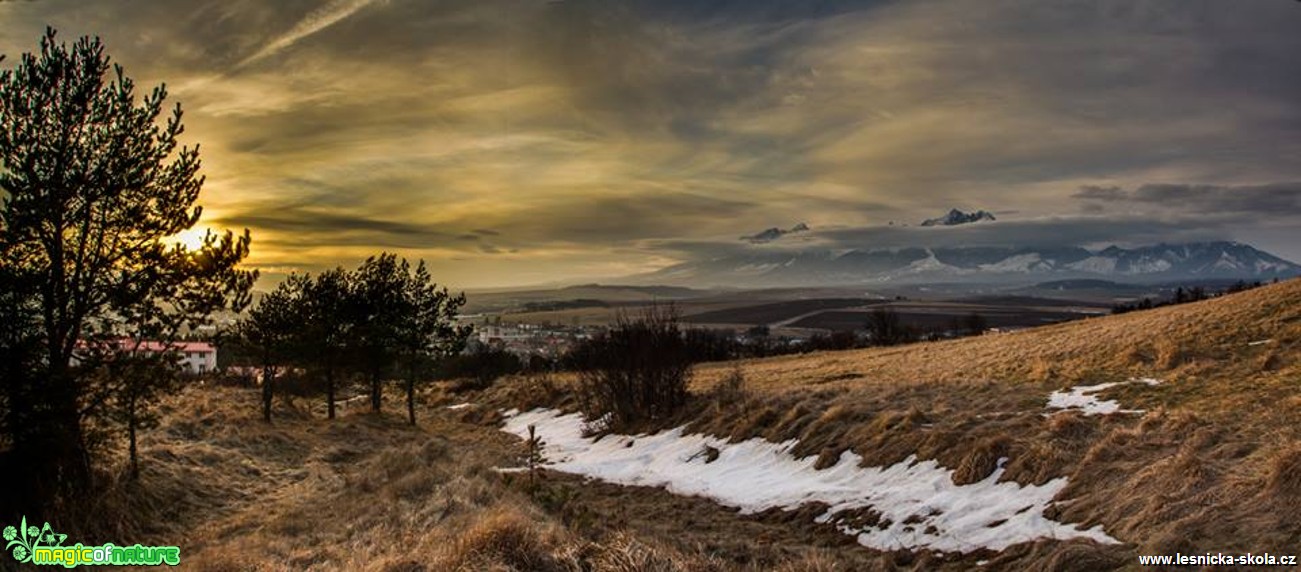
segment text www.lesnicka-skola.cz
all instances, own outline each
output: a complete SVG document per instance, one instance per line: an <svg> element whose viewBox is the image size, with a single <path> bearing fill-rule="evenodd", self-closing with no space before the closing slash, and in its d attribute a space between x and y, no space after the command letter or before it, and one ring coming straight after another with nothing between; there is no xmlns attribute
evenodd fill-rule
<svg viewBox="0 0 1301 572"><path fill-rule="evenodd" d="M1170 566L1243 566L1247 565L1256 566L1297 566L1297 555L1279 555L1266 552L1262 554L1231 554L1221 553L1158 555L1139 555L1139 563L1143 566L1155 565Z"/></svg>

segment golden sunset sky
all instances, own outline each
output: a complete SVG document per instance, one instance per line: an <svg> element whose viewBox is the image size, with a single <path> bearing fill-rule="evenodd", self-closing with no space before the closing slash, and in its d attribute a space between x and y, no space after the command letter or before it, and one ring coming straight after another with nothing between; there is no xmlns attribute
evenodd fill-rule
<svg viewBox="0 0 1301 572"><path fill-rule="evenodd" d="M1301 258L1301 5L1291 0L1050 1L1032 0L865 2L682 1L162 0L0 0L0 49L9 67L52 25L66 41L85 34L102 36L112 57L145 89L164 82L185 111L185 144L199 144L204 163L203 226L253 231L251 264L273 282L286 273L352 265L382 249L429 261L438 281L460 288L608 280L752 247L738 237L806 221L813 244L835 248L903 245L915 236L891 226L940 215L952 208L990 210L1000 218L981 239L990 243L1120 245L1209 238L1241 240L1294 261Z"/></svg>

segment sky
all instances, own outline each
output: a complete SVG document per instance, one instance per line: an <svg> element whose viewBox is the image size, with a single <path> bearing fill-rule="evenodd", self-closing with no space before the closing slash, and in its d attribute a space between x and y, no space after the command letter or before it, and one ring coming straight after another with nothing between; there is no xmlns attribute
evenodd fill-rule
<svg viewBox="0 0 1301 572"><path fill-rule="evenodd" d="M954 209L991 211L999 218L978 235L988 244L1101 246L1216 239L1240 240L1294 261L1301 259L1301 3L1293 0L986 0L842 1L516 0L95 0L0 0L0 66L10 67L52 24L64 40L95 34L142 89L164 82L185 111L184 144L200 145L205 181L201 226L253 232L252 265L271 283L289 273L352 265L383 249L427 261L439 282L461 289L614 280L681 262L771 246L741 239L768 228L808 224L803 243L828 248L903 247L918 237L914 224ZM970 235L935 229L927 241L970 240Z"/></svg>

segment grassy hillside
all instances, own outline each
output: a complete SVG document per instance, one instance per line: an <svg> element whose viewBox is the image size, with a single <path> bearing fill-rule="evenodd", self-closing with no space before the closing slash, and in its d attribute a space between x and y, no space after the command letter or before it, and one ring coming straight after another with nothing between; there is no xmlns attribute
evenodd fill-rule
<svg viewBox="0 0 1301 572"><path fill-rule="evenodd" d="M1065 475L1071 484L1060 494L1060 520L1103 526L1129 546L1123 549L1080 547L1109 562L1134 563L1133 554L1295 549L1301 539L1301 524L1293 516L1301 504L1301 280L1208 301L1021 332L905 347L753 361L741 364L753 395L715 415L700 415L695 430L738 437L760 435L772 440L799 439L802 452L832 459L847 447L865 456L867 464L889 464L912 454L937 460L973 482L989 474L997 457L1010 457L1006 478L1030 484ZM1123 384L1100 394L1147 413L1089 416L1067 411L1044 417L1047 394L1064 387L1119 381L1142 376L1165 380L1163 385ZM733 366L720 364L701 370L702 387L727 374ZM1032 548L1048 558L1069 548L1045 546ZM1003 559L1020 557L1014 550Z"/></svg>
<svg viewBox="0 0 1301 572"><path fill-rule="evenodd" d="M1289 553L1301 538L1301 422L1301 281L1293 281L1213 300L1020 332L900 347L711 364L698 367L691 406L666 425L689 424L689 430L734 438L799 439L795 451L830 466L847 449L861 455L865 466L890 465L914 454L952 469L958 484L979 481L994 472L998 458L1008 458L1003 478L1025 484L1069 478L1048 516L1063 523L1102 527L1122 545L1046 540L963 555L872 551L827 526L813 524L817 509L741 515L705 499L678 497L658 489L583 482L580 478L550 472L536 491L519 474L500 474L493 467L519 467L524 450L520 440L499 431L500 407L570 404L564 377L507 379L481 394L450 395L440 388L422 395L422 427L406 428L399 417L351 411L328 423L316 402L277 403L275 424L260 423L255 390L193 386L165 402L163 423L143 441L142 481L104 500L105 507L129 513L105 539L180 545L186 568L201 570L355 569L360 570L811 570L973 569L1136 569L1138 554L1269 551ZM1164 384L1122 383L1095 394L1140 412L1090 416L1045 408L1052 391L1139 377L1158 378ZM740 389L717 383L739 370L746 380Z"/></svg>
<svg viewBox="0 0 1301 572"><path fill-rule="evenodd" d="M446 570L512 570L569 571L818 569L832 562L822 549L795 533L740 560L719 558L718 550L741 555L752 536L733 537L740 530L774 539L784 534L779 524L749 523L721 511L715 519L727 531L711 547L676 541L677 529L642 528L623 519L595 520L602 503L623 493L613 488L601 489L589 508L579 491L592 492L578 481L548 478L532 489L523 475L498 472L498 467L519 467L525 450L517 438L500 432L490 419L500 415L481 407L449 408L451 398L436 389L423 395L421 427L408 427L398 409L401 395L385 396L394 413L380 415L345 409L338 420L329 423L320 404L298 400L277 402L275 422L261 422L257 390L192 386L163 404L163 423L142 442L142 473L139 483L121 481L97 508L116 516L79 528L81 541L129 541L181 546L183 569L210 571L346 570L401 571ZM851 562L872 556L862 551L837 560Z"/></svg>
<svg viewBox="0 0 1301 572"><path fill-rule="evenodd" d="M698 367L696 393L708 395L717 382L739 370L746 379L745 392L714 400L702 399L672 423L688 423L690 431L741 439L758 436L777 442L797 438L796 454L819 456L819 465L830 466L848 449L862 456L866 466L888 466L914 454L954 469L954 481L977 482L992 473L1000 456L1009 458L1003 479L1037 485L1057 477L1070 478L1049 517L1087 527L1101 525L1124 546L1105 547L1082 541L1036 543L976 557L1013 570L1027 566L1054 568L1081 561L1083 569L1135 566L1137 554L1286 551L1299 545L1301 526L1293 516L1301 501L1301 281L1292 281L1213 300L1118 316L1107 316L1022 332L900 347L782 357ZM1096 394L1137 412L1090 416L1045 408L1052 391L1111 382L1122 382ZM1158 378L1163 384L1123 383L1138 377Z"/></svg>

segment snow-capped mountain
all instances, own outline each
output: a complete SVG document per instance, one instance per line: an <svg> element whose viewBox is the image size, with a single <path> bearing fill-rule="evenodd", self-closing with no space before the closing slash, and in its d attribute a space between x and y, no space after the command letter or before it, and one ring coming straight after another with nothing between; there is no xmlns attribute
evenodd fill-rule
<svg viewBox="0 0 1301 572"><path fill-rule="evenodd" d="M993 214L983 210L979 210L971 213L965 213L957 209L953 209L943 217L928 219L919 224L924 227L935 226L951 226L972 223L982 221L995 221L996 219Z"/></svg>
<svg viewBox="0 0 1301 572"><path fill-rule="evenodd" d="M1076 247L1015 248L995 247L964 247L831 250L771 251L756 249L747 254L679 264L633 278L633 282L703 286L723 286L741 283L762 287L935 282L1022 282L1082 278L1122 279L1129 282L1170 281L1215 278L1262 280L1301 276L1301 266L1241 243L1224 241L1180 244L1165 244L1127 249L1113 246L1097 251Z"/></svg>

